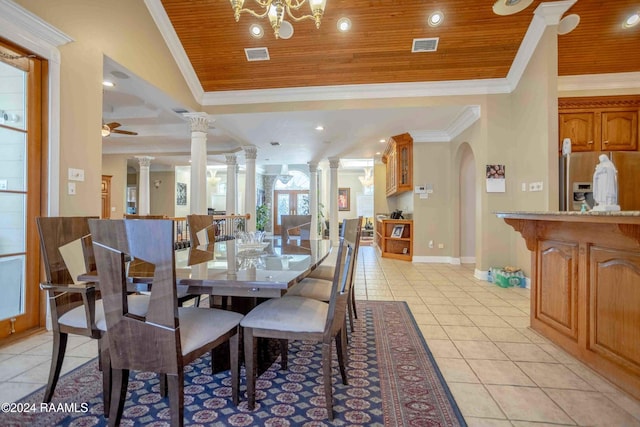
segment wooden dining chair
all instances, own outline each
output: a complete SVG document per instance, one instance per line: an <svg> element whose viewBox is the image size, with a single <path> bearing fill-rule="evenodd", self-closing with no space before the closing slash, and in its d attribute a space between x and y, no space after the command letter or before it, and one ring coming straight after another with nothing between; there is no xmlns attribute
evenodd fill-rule
<svg viewBox="0 0 640 427"><path fill-rule="evenodd" d="M288 239L293 236L307 241L310 237L311 222L312 215L281 215L281 238L284 240Z"/></svg>
<svg viewBox="0 0 640 427"><path fill-rule="evenodd" d="M184 390L184 367L199 357L208 353L222 343L229 342L232 386L232 397L234 404L238 404L239 374L239 323L243 316L231 311L178 306L176 280L173 226L171 220L90 220L89 224L92 236L106 320L112 383L111 405L109 419L109 426L119 425L125 402L130 370L158 372L167 376L169 402L172 426L183 426ZM141 259L153 266L153 283L148 310L145 316L139 316L132 312L125 297L127 284L125 272L127 258Z"/></svg>
<svg viewBox="0 0 640 427"><path fill-rule="evenodd" d="M108 346L104 338L106 328L103 306L94 283L78 282L77 278L80 274L93 270L95 263L91 242L88 221L91 217L37 217L36 223L40 239L40 244L46 280L40 284L41 289L46 291L49 304L53 335L53 344L50 371L43 400L46 404L51 401L58 381L64 359L69 334L85 336L98 340L100 366L103 372L103 391L105 416L109 412L110 382L107 351ZM144 314L149 299L143 296L131 296L129 300L132 312Z"/></svg>
<svg viewBox="0 0 640 427"><path fill-rule="evenodd" d="M340 372L343 384L347 384L346 367L346 334L344 326L348 291L347 270L354 250L341 239L338 249L336 269L332 284L330 302L323 302L315 299L298 296L292 296L267 300L254 308L242 319L241 324L244 336L244 344L248 405L251 411L255 406L255 390L256 376L257 338L271 338L281 340L281 369L287 369L288 359L288 340L308 340L319 341L322 346L322 367L326 407L329 419L333 420L332 361L332 341L335 340Z"/></svg>
<svg viewBox="0 0 640 427"><path fill-rule="evenodd" d="M336 259L333 258L322 263L305 278L293 286L286 292L285 296L301 296L315 299L326 302L330 299L333 276L335 275ZM348 317L351 331L354 332L354 318L357 318L357 313L355 299L354 281L360 243L361 231L362 217L343 220L342 232L344 240L349 246L353 248L352 265L349 270L349 295L347 307Z"/></svg>

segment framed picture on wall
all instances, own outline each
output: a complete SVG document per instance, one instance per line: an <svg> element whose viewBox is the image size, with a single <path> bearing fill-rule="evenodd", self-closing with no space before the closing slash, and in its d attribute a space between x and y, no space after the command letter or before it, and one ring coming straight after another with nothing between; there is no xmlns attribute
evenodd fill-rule
<svg viewBox="0 0 640 427"><path fill-rule="evenodd" d="M339 188L338 191L338 210L341 211L350 211L350 188Z"/></svg>

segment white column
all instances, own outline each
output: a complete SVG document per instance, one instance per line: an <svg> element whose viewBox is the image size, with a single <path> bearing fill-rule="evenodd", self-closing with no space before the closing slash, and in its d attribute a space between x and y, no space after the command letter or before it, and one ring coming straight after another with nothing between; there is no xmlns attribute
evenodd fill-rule
<svg viewBox="0 0 640 427"><path fill-rule="evenodd" d="M338 168L340 165L340 158L329 158L330 172L330 192L329 207L330 229L330 239L333 245L337 245L339 236L338 223L339 225L338 216L339 213L338 208Z"/></svg>
<svg viewBox="0 0 640 427"><path fill-rule="evenodd" d="M319 240L318 227L318 199L319 195L318 188L318 164L314 162L310 162L308 163L310 175L310 187L309 192L311 216L312 216L311 223L311 229L310 236L311 240Z"/></svg>
<svg viewBox="0 0 640 427"><path fill-rule="evenodd" d="M256 231L256 169L257 147L253 146L244 146L243 149L245 153L245 212L250 214L250 218L246 221L246 231Z"/></svg>
<svg viewBox="0 0 640 427"><path fill-rule="evenodd" d="M237 182L237 176L236 172L237 166L237 158L235 154L226 154L227 174L226 203L226 214L228 215L237 213Z"/></svg>
<svg viewBox="0 0 640 427"><path fill-rule="evenodd" d="M150 164L154 157L144 156L135 156L138 160L140 168L139 181L139 189L138 206L137 215L150 215L150 197L149 174Z"/></svg>
<svg viewBox="0 0 640 427"><path fill-rule="evenodd" d="M206 174L207 162L207 133L209 128L210 120L206 113L189 113L184 116L190 119L191 131L191 162L190 191L190 213L195 214L207 214Z"/></svg>

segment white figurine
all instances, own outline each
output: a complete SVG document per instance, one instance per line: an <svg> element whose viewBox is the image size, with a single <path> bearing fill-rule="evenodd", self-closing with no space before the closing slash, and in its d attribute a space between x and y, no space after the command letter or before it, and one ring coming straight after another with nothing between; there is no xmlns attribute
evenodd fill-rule
<svg viewBox="0 0 640 427"><path fill-rule="evenodd" d="M620 207L617 203L617 170L607 155L603 154L599 156L600 163L596 166L593 178L593 196L596 203L592 211L620 211Z"/></svg>

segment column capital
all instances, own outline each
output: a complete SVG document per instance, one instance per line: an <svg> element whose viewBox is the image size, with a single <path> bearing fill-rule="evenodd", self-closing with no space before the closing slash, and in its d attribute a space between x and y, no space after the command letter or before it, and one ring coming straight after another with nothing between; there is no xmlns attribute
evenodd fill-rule
<svg viewBox="0 0 640 427"><path fill-rule="evenodd" d="M336 157L330 157L332 158L328 158L329 164L331 169L335 169L339 168L340 164L340 159Z"/></svg>
<svg viewBox="0 0 640 427"><path fill-rule="evenodd" d="M318 162L308 162L309 172L312 173L317 173L318 167Z"/></svg>
<svg viewBox="0 0 640 427"><path fill-rule="evenodd" d="M232 166L237 164L237 158L236 154L230 153L232 154L225 154L226 162L226 164Z"/></svg>
<svg viewBox="0 0 640 427"><path fill-rule="evenodd" d="M257 147L255 146L244 146L242 147L245 153L245 158L248 160L256 160L257 156Z"/></svg>
<svg viewBox="0 0 640 427"><path fill-rule="evenodd" d="M155 157L145 156L135 156L139 163L140 167L150 167L151 160L155 159L153 158Z"/></svg>
<svg viewBox="0 0 640 427"><path fill-rule="evenodd" d="M191 128L191 132L202 132L206 133L208 131L210 123L214 121L210 119L208 114L203 112L199 112L197 113L185 113L183 116L189 119Z"/></svg>

